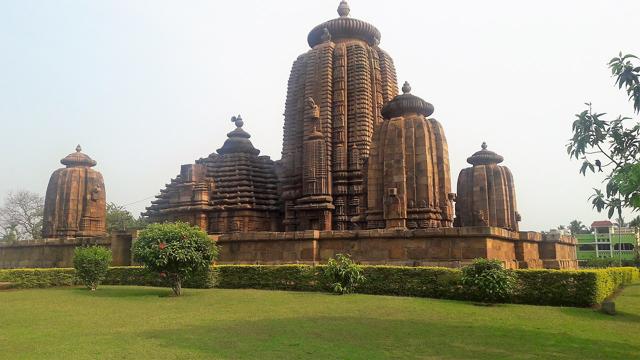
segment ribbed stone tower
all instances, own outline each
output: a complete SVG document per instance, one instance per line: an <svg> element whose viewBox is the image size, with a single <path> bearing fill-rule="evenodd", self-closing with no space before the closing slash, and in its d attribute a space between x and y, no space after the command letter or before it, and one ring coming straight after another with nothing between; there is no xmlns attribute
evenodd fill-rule
<svg viewBox="0 0 640 360"><path fill-rule="evenodd" d="M346 1L342 1L338 9L339 17L316 26L308 35L309 51L301 56L294 62L289 80L285 112L283 148L279 174L285 213L284 225L287 231L314 229L320 230L361 228L366 224L364 213L366 209L363 167L369 156L374 126L382 122L381 107L397 95L397 84L395 68L389 55L378 47L381 35L374 26L363 21L349 17L350 10ZM317 116L318 131L324 140L324 151L316 146L306 146L305 142L315 123L314 116ZM311 158L315 158L314 173L322 178L310 179L306 174L306 166ZM315 183L314 197L309 197L305 188L311 182ZM311 100L315 106L308 106Z"/></svg>
<svg viewBox="0 0 640 360"><path fill-rule="evenodd" d="M368 197L367 228L421 228L452 227L453 211L449 197L451 186L447 140L442 127L438 121L429 117L435 109L431 104L412 94L410 85L406 82L402 88L403 93L385 105L382 111L384 122L376 127L367 168L368 175L367 179Z"/></svg>
<svg viewBox="0 0 640 360"><path fill-rule="evenodd" d="M494 152L487 149L487 144L483 143L480 150L467 159L467 162L473 166L462 170L458 176L455 226L459 227L470 226L488 226L499 227L518 232L520 217L516 207L516 199L514 183L512 173L507 167L497 165L505 159Z"/></svg>
<svg viewBox="0 0 640 360"><path fill-rule="evenodd" d="M106 235L106 197L103 177L100 172L92 169L97 163L83 152L79 144L74 152L60 161L65 167L57 170L52 174L46 191L43 224L43 238L93 237Z"/></svg>
<svg viewBox="0 0 640 360"><path fill-rule="evenodd" d="M166 186L148 208L145 214L153 222L182 220L198 226L210 233L223 233L261 231L281 231L281 222L274 162L267 156L259 156L260 150L256 149L249 139L251 135L242 129L244 123L240 116L231 118L237 128L227 134L228 138L217 152L197 161L193 164L182 165L181 173Z"/></svg>

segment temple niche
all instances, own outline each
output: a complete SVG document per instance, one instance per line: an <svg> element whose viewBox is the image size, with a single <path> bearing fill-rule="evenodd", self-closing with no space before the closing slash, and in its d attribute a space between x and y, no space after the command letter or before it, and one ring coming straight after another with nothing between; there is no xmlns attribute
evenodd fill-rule
<svg viewBox="0 0 640 360"><path fill-rule="evenodd" d="M507 167L497 165L505 159L494 152L487 149L487 144L483 143L480 150L467 159L467 162L473 166L460 171L457 187L456 214L455 226L459 227L470 226L493 226L515 231L519 230L518 224L521 215L517 212L515 190L512 173Z"/></svg>
<svg viewBox="0 0 640 360"><path fill-rule="evenodd" d="M383 121L381 110L383 105L397 95L396 71L391 57L378 46L381 34L374 26L363 21L349 17L350 9L346 2L342 0L338 9L339 17L321 24L312 29L307 38L311 50L299 56L294 62L289 80L285 108L283 144L279 175L284 209L284 226L286 231L305 230L341 230L365 228L366 195L364 166L369 154L374 127ZM324 148L320 149L318 139L309 137L314 127L324 140ZM313 171L317 179L309 178L309 162L313 160ZM309 193L309 183L314 183L313 195ZM309 106L311 98L315 106Z"/></svg>
<svg viewBox="0 0 640 360"><path fill-rule="evenodd" d="M249 139L251 135L242 129L244 123L240 116L231 118L237 128L227 134L228 138L220 149L206 158L197 160L194 164L182 165L180 174L167 185L147 209L145 214L152 222L174 221L178 220L197 225L211 233L224 233L258 231L280 231L280 217L276 175L273 161L267 156L259 156L260 151L254 147Z"/></svg>
<svg viewBox="0 0 640 360"><path fill-rule="evenodd" d="M368 174L367 180L368 194L367 227L372 229L377 228L394 228L403 229L452 227L453 211L449 197L451 190L451 184L447 143L442 126L434 119L428 118L435 110L431 104L412 94L410 85L406 82L402 88L403 94L396 97L384 106L382 112L385 121L376 127L367 166Z"/></svg>
<svg viewBox="0 0 640 360"><path fill-rule="evenodd" d="M106 197L103 177L100 172L91 169L98 163L82 152L79 144L75 152L62 159L61 163L66 166L53 172L50 178L46 193L43 222L43 238L51 238L99 237L106 235Z"/></svg>

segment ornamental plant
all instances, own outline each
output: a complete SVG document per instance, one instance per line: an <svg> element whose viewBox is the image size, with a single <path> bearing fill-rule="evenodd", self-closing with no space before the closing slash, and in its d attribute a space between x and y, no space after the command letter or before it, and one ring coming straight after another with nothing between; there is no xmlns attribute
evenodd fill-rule
<svg viewBox="0 0 640 360"><path fill-rule="evenodd" d="M110 249L98 246L91 246L89 247L77 247L74 252L73 264L76 271L76 277L88 288L92 291L96 290L98 286L105 277L112 259L112 253Z"/></svg>
<svg viewBox="0 0 640 360"><path fill-rule="evenodd" d="M333 292L340 295L351 293L360 284L365 280L362 267L354 263L351 259L349 255L341 254L337 254L335 258L330 258L324 270L324 275Z"/></svg>
<svg viewBox="0 0 640 360"><path fill-rule="evenodd" d="M211 264L217 256L218 252L217 248L204 231L199 228L183 222L149 224L140 234L133 247L134 260L142 264L149 270L158 274L169 282L175 295L179 297L182 293L182 285L184 280L196 274L208 271Z"/></svg>
<svg viewBox="0 0 640 360"><path fill-rule="evenodd" d="M503 267L501 262L497 260L479 259L475 259L472 264L462 268L462 273L461 282L466 294L473 300L489 304L507 301L511 296L515 287L516 279L513 273Z"/></svg>

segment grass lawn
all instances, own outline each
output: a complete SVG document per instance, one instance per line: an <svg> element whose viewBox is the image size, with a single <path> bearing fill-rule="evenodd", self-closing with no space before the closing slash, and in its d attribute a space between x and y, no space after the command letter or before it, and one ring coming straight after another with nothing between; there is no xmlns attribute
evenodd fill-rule
<svg viewBox="0 0 640 360"><path fill-rule="evenodd" d="M640 284L626 288L616 302L620 314L613 317L588 309L510 305L485 307L457 301L360 295L337 296L328 294L248 290L186 290L183 298L167 297L168 289L136 287L104 287L93 293L80 288L0 291L0 359L183 359L206 358L237 359L293 359L308 358L331 359L498 359L502 358L541 359L632 359L640 357Z"/></svg>

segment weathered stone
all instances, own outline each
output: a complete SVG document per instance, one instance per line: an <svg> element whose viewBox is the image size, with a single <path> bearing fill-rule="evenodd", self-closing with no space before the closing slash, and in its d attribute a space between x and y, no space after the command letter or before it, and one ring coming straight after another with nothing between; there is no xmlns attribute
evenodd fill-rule
<svg viewBox="0 0 640 360"><path fill-rule="evenodd" d="M219 233L266 231L278 231L281 225L280 211L274 162L268 156L258 156L260 151L254 148L249 139L250 135L242 129L244 124L240 116L231 118L237 128L228 134L228 138L216 154L212 154L189 165L183 165L179 176L171 181L147 210L145 214L153 222L181 220L200 227L212 234Z"/></svg>
<svg viewBox="0 0 640 360"><path fill-rule="evenodd" d="M611 301L606 301L602 303L601 307L601 311L606 314L611 315L616 315L616 311L615 302Z"/></svg>
<svg viewBox="0 0 640 360"><path fill-rule="evenodd" d="M100 237L106 235L106 198L103 178L101 174L90 168L96 165L96 161L81 152L82 148L78 145L75 152L62 159L61 163L67 167L57 170L52 174L46 191L42 234L44 238Z"/></svg>
<svg viewBox="0 0 640 360"><path fill-rule="evenodd" d="M456 202L456 217L454 225L459 227L472 226L494 226L518 232L518 222L520 218L516 208L515 188L512 175L509 168L497 165L503 161L503 157L487 149L487 145L483 142L482 150L477 152L466 160L474 167L463 169L460 173L458 178Z"/></svg>
<svg viewBox="0 0 640 360"><path fill-rule="evenodd" d="M433 106L425 101L411 94L410 84L404 83L403 93L385 105L382 112L386 120L375 128L367 169L368 199L367 228L418 228L451 227L453 220L453 211L449 198L451 190L448 154L446 139L441 125L435 119L427 119L433 112Z"/></svg>

